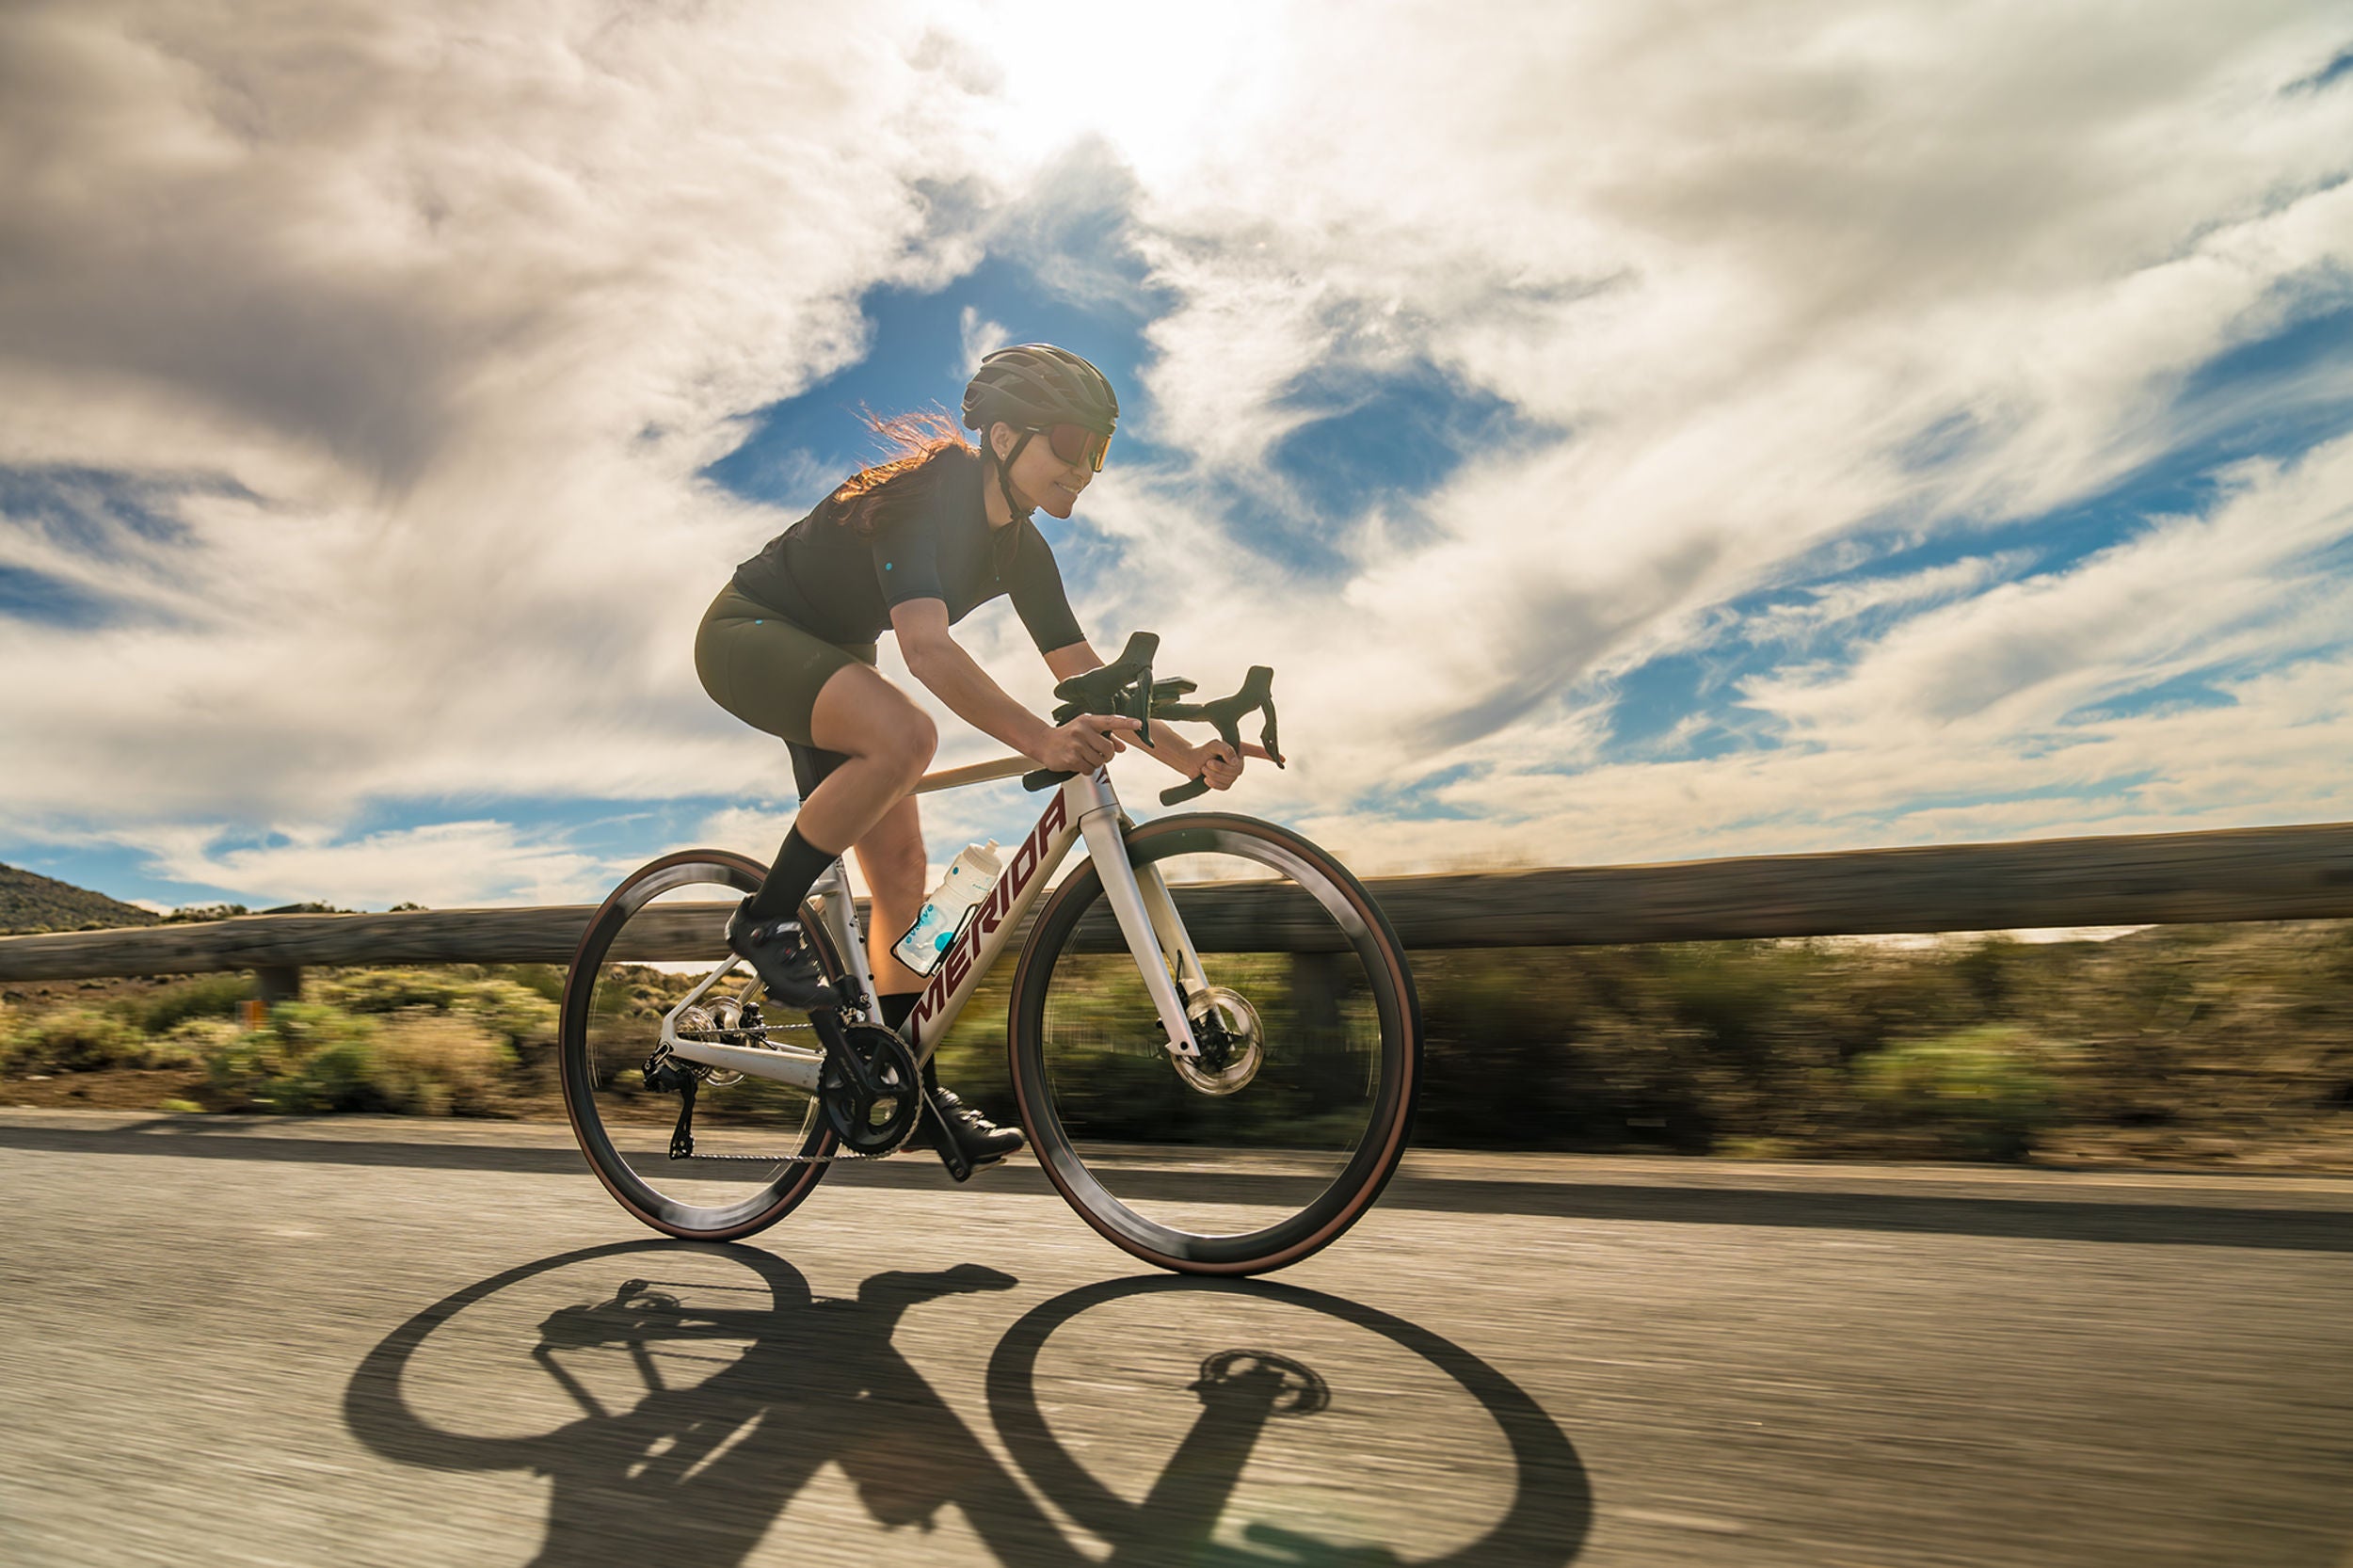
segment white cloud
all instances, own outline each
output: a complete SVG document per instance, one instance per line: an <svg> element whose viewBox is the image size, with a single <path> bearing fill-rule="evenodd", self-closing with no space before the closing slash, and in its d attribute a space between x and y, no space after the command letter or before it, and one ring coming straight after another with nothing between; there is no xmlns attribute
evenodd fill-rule
<svg viewBox="0 0 2353 1568"><path fill-rule="evenodd" d="M699 606L776 521L694 479L734 436L731 417L849 362L862 348L856 296L879 279L928 277L918 178L963 171L939 121L958 94L901 56L891 10L838 23L722 8L695 17L628 16L548 4L482 17L353 6L187 18L168 8L46 7L11 11L0 47L40 90L9 96L0 170L12 197L0 222L0 398L30 414L0 434L0 461L226 477L238 490L184 504L191 543L148 547L123 570L12 531L2 561L112 590L172 614L93 636L20 620L0 623L0 662L40 674L0 696L0 729L41 739L12 760L6 810L21 822L79 812L332 816L363 796L434 790L666 793L697 773L744 779L760 751L700 696L687 660Z"/></svg>
<svg viewBox="0 0 2353 1568"><path fill-rule="evenodd" d="M2031 735L2059 722L2072 711L2209 664L2260 657L2283 646L2325 647L2353 622L2338 614L2353 597L2353 584L2326 581L2310 568L2314 552L2353 537L2353 439L2340 439L2283 472L2265 463L2243 466L2225 499L2204 517L2172 519L2064 572L2003 584L1970 600L1920 615L1880 639L1849 669L1823 680L1792 677L1761 684L1747 700L1801 725L1817 743L1841 747L1867 735L1882 745L1895 735L1945 736L1959 726L1993 736Z"/></svg>
<svg viewBox="0 0 2353 1568"><path fill-rule="evenodd" d="M1765 582L1811 547L1886 516L1946 521L2030 514L2085 494L2167 448L2166 401L2188 369L2280 320L2353 252L2353 185L2328 184L2353 127L2346 100L2282 109L2274 90L2294 63L2334 45L2303 24L2276 30L2186 14L2160 20L2122 70L2109 41L2053 22L2035 39L1965 14L1945 27L1857 9L1791 24L1781 12L1723 6L1701 24L1598 26L1581 10L1556 40L1468 56L1477 24L1407 24L1412 42L1368 28L1305 74L1280 119L1348 141L1265 134L1147 209L1162 232L1160 280L1185 302L1154 326L1156 390L1198 425L1185 439L1226 463L1244 464L1296 418L1265 403L1343 328L1372 360L1420 353L1572 427L1560 446L1473 465L1428 504L1441 537L1367 563L1336 603L1266 579L1237 621L1273 628L1295 668L1337 646L1356 654L1315 688L1321 734L1445 744L1518 721L1561 692L1689 639L1704 608ZM1922 470L1905 461L1913 441L1959 419L1970 435L1951 460ZM1176 556L1195 548L1198 525L1153 530ZM2336 366L2335 394L2353 398L2353 370ZM1543 102L1553 117L1539 136L1525 119Z"/></svg>
<svg viewBox="0 0 2353 1568"><path fill-rule="evenodd" d="M1949 600L2014 577L2033 560L2029 552L2012 551L1988 556L1973 557L1897 576L1849 581L1807 591L1803 600L1778 605L1738 623L1741 632L1754 642L1794 638L1875 614Z"/></svg>
<svg viewBox="0 0 2353 1568"><path fill-rule="evenodd" d="M966 305L960 312L960 337L963 361L968 374L976 369L985 356L1012 342L1009 331L1003 324L984 317L976 306Z"/></svg>
<svg viewBox="0 0 2353 1568"><path fill-rule="evenodd" d="M152 852L155 871L178 882L236 889L249 904L320 901L379 907L401 902L419 902L433 907L597 903L624 869L570 848L555 838L490 819L437 824L340 840L325 830L310 829L283 842L221 849L212 831L181 829L119 837Z"/></svg>

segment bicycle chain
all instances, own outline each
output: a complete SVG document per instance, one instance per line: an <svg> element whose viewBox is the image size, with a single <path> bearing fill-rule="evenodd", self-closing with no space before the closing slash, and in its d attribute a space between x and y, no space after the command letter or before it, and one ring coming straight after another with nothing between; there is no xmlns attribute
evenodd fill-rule
<svg viewBox="0 0 2353 1568"><path fill-rule="evenodd" d="M885 1160L911 1150L903 1143L899 1147L875 1153L838 1148L833 1153L819 1155L794 1153L774 1155L695 1154L684 1157L682 1162L737 1162L769 1164L827 1164L840 1160ZM749 1032L729 1032L743 1034Z"/></svg>
<svg viewBox="0 0 2353 1568"><path fill-rule="evenodd" d="M873 1153L838 1147L834 1153L820 1155L797 1154L765 1155L693 1155L670 1158L680 1162L728 1162L772 1164L826 1164L842 1160L880 1160L911 1151L904 1142L899 1147ZM752 1029L712 1027L681 1032L681 1037L758 1048L770 1045L769 1032L779 1030L809 1030L812 1026L806 1023L762 1024ZM919 1118L930 1109L926 1105L919 1112Z"/></svg>

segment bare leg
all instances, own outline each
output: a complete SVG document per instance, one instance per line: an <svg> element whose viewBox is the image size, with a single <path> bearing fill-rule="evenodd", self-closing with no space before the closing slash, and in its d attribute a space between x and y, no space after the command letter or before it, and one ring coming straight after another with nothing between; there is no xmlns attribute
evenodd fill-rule
<svg viewBox="0 0 2353 1568"><path fill-rule="evenodd" d="M856 665L837 671L824 684L812 710L811 731L814 744L848 758L805 797L795 822L803 839L812 845L838 854L861 841L897 806L921 776L936 749L936 730L930 718L904 694L870 667Z"/></svg>
<svg viewBox="0 0 2353 1568"><path fill-rule="evenodd" d="M897 959L888 950L915 919L924 894L927 864L916 796L903 796L856 844L857 858L872 900L867 927L870 957L878 995L903 994L922 989L925 979Z"/></svg>

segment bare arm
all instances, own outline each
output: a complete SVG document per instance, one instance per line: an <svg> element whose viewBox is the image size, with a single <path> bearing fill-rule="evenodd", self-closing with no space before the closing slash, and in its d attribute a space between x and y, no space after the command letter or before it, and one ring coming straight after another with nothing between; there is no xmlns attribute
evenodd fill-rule
<svg viewBox="0 0 2353 1568"><path fill-rule="evenodd" d="M1132 719L1092 716L1057 728L1035 716L1011 696L952 637L945 602L932 598L904 601L891 609L892 626L910 672L962 719L1023 755L1065 771L1096 764L1122 747L1112 731L1133 732L1138 727Z"/></svg>
<svg viewBox="0 0 2353 1568"><path fill-rule="evenodd" d="M1035 758L1052 728L1009 696L952 637L946 603L934 598L903 602L891 609L892 627L910 673L962 719L1024 755Z"/></svg>
<svg viewBox="0 0 2353 1568"><path fill-rule="evenodd" d="M1155 725L1149 744L1134 734L1126 738L1129 744L1148 752L1188 778L1206 776L1213 789L1225 790L1240 776L1244 762L1219 738L1199 746L1192 745L1168 724ZM1088 642L1082 641L1045 652L1042 656L1058 681L1102 666L1105 663ZM1266 756L1260 748L1245 745L1243 755Z"/></svg>

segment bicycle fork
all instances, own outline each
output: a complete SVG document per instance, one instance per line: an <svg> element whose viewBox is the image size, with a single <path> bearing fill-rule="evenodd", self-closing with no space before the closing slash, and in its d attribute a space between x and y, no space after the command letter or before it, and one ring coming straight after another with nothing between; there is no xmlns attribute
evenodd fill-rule
<svg viewBox="0 0 2353 1568"><path fill-rule="evenodd" d="M1190 1016L1190 1004L1208 993L1204 968L1157 866L1145 866L1141 877L1127 855L1121 814L1114 799L1100 799L1081 813L1079 824L1123 936L1139 961L1145 987L1167 1036L1170 1052L1195 1061L1200 1055ZM1176 960L1173 977L1170 956Z"/></svg>

